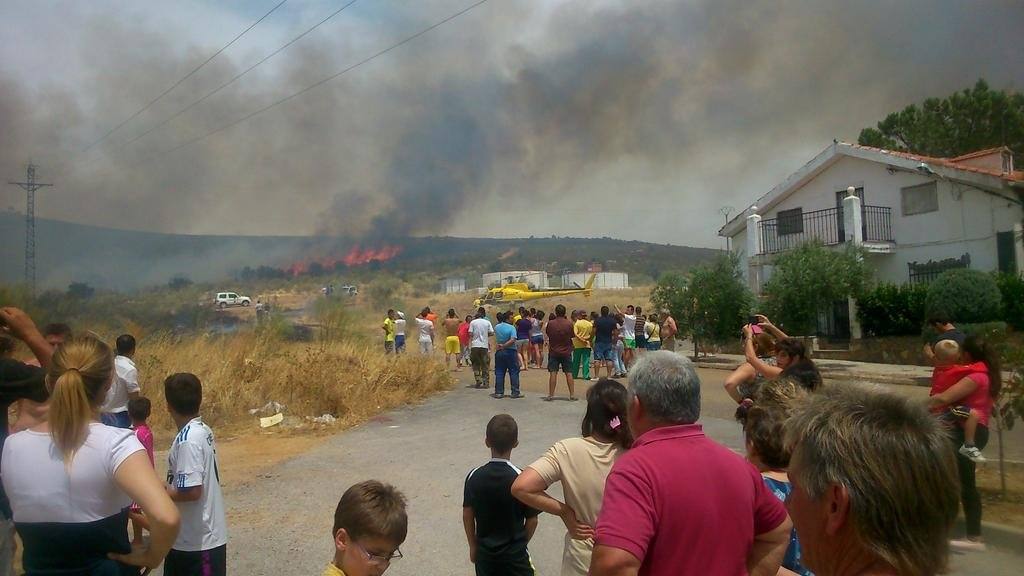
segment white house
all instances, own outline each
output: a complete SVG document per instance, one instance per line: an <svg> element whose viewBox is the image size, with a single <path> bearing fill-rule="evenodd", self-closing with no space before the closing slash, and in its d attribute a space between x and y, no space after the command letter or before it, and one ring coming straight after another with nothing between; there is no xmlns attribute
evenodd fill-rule
<svg viewBox="0 0 1024 576"><path fill-rule="evenodd" d="M853 242L865 246L877 280L890 283L927 282L946 269L961 267L1021 273L1024 269L1024 252L1021 223L1024 218L1024 172L1014 170L1011 152L1006 147L985 150L955 158L934 158L835 141L802 168L754 202L750 208L736 216L719 231L719 235L730 238L753 291L758 294L771 275L774 256L813 238L831 247ZM834 335L860 337L851 309L838 303L827 328Z"/></svg>

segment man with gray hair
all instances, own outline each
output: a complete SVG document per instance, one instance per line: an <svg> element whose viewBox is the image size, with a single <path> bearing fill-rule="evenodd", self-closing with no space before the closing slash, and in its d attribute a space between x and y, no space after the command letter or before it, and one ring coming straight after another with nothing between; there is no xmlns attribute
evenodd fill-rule
<svg viewBox="0 0 1024 576"><path fill-rule="evenodd" d="M766 486L757 470L739 455L707 438L696 422L700 415L700 382L692 363L681 355L658 350L640 357L630 371L630 397L627 410L629 425L636 438L632 447L616 461L607 479L597 527L590 571L591 576L667 576L714 574L718 576L775 575L785 555L792 527L782 503Z"/></svg>
<svg viewBox="0 0 1024 576"><path fill-rule="evenodd" d="M847 576L867 574L922 576L944 573L948 558L948 535L958 513L959 493L955 461L943 426L921 406L905 398L861 385L827 387L797 408L786 424L786 444L793 450L788 471L793 490L787 503L801 543L804 564L818 576Z"/></svg>

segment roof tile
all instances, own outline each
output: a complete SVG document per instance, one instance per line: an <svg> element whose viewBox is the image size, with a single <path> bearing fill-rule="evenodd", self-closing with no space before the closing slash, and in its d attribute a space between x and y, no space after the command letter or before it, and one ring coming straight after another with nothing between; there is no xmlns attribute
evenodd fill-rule
<svg viewBox="0 0 1024 576"><path fill-rule="evenodd" d="M861 149L868 150L903 158L938 165L963 171L994 176L1010 181L1024 181L1024 171L1016 171L1008 173L961 164L956 162L1001 149L997 148L979 151L955 158L942 158L891 150L856 144L847 144L850 146Z"/></svg>

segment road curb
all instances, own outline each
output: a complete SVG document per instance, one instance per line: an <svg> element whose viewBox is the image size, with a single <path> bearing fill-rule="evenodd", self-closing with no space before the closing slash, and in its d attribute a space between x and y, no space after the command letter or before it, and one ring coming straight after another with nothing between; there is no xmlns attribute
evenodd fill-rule
<svg viewBox="0 0 1024 576"><path fill-rule="evenodd" d="M881 384L930 387L930 379L925 377L915 377L910 375L877 373L855 373L833 370L823 366L820 370L823 378L829 380L836 380ZM732 371L739 367L741 363L730 360L711 360L701 359L693 362L699 368Z"/></svg>
<svg viewBox="0 0 1024 576"><path fill-rule="evenodd" d="M983 537L986 544L1002 550L1012 552L1018 554L1024 554L1024 530L1011 526L1001 524L986 522L982 522L982 529ZM958 538L964 533L965 527L964 519L962 516L957 518L954 528Z"/></svg>

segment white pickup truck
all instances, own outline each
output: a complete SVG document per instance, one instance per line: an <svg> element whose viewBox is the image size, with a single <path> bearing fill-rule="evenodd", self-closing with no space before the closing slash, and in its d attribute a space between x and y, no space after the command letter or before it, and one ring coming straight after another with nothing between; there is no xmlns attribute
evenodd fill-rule
<svg viewBox="0 0 1024 576"><path fill-rule="evenodd" d="M215 299L215 307L222 309L231 306L241 306L248 307L251 303L251 299L247 296L241 296L233 292L218 292Z"/></svg>

